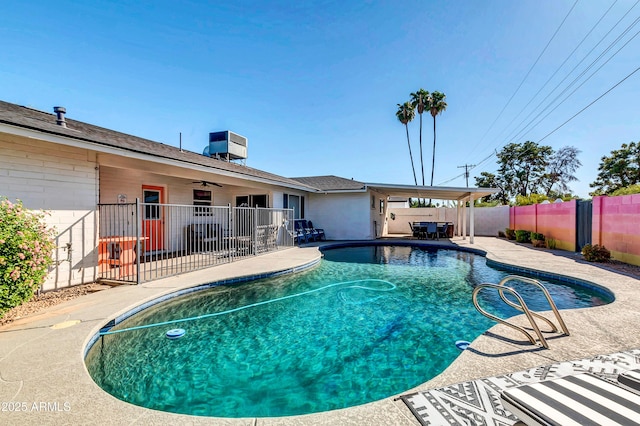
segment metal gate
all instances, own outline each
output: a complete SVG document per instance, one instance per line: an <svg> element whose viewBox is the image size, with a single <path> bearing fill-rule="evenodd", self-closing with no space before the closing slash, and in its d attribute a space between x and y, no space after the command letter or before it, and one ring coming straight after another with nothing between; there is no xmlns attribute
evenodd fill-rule
<svg viewBox="0 0 640 426"><path fill-rule="evenodd" d="M233 208L229 206L203 206L142 203L138 200L131 204L98 204L99 218L99 238L98 255L99 277L103 280L122 281L138 283L204 268L294 246L293 232L290 228L293 221L293 209L247 208ZM159 223L155 229L144 225L144 220L149 217L157 218Z"/></svg>
<svg viewBox="0 0 640 426"><path fill-rule="evenodd" d="M576 251L580 252L586 244L591 244L592 238L592 204L591 200L576 200Z"/></svg>

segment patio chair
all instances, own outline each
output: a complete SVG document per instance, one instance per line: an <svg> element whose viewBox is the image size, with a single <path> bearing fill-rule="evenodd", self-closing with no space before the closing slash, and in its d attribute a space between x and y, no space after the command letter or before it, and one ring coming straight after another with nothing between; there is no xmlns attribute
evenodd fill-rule
<svg viewBox="0 0 640 426"><path fill-rule="evenodd" d="M315 228L312 223L311 221L307 221L308 229L309 229L313 232L315 231L317 234L317 239L320 240L326 240L325 232L324 229L320 228Z"/></svg>
<svg viewBox="0 0 640 426"><path fill-rule="evenodd" d="M419 229L419 224L410 222L408 222L412 233L412 236L416 238L420 238Z"/></svg>
<svg viewBox="0 0 640 426"><path fill-rule="evenodd" d="M306 220L298 219L294 221L294 226L296 233L301 233L305 235L305 242L314 241L316 241L318 234L316 233L318 232L314 233L306 226Z"/></svg>
<svg viewBox="0 0 640 426"><path fill-rule="evenodd" d="M425 238L429 238L431 236L432 239L437 239L438 237L437 223L433 222L427 222L426 225Z"/></svg>
<svg viewBox="0 0 640 426"><path fill-rule="evenodd" d="M319 231L315 229L311 226L307 220L301 219L303 220L300 220L302 226L304 230L310 234L313 241L319 241L320 239L320 235Z"/></svg>
<svg viewBox="0 0 640 426"><path fill-rule="evenodd" d="M438 226L437 231L437 238L442 237L446 239L448 238L448 223L445 223L441 225L443 226Z"/></svg>
<svg viewBox="0 0 640 426"><path fill-rule="evenodd" d="M528 425L640 425L640 395L608 381L589 373L582 373L574 375L520 386L504 390L501 394L501 399L505 407L522 421Z"/></svg>
<svg viewBox="0 0 640 426"><path fill-rule="evenodd" d="M290 235L294 238L294 242L297 242L299 246L302 242L308 243L311 235L307 232L304 229L301 225L299 221L300 220L295 220L294 223L294 230L292 231L288 231Z"/></svg>

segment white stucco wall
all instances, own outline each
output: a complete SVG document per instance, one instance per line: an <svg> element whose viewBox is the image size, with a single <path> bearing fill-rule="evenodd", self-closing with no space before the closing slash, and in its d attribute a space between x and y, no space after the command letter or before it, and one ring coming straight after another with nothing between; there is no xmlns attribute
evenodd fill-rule
<svg viewBox="0 0 640 426"><path fill-rule="evenodd" d="M371 239L375 238L372 218L377 217L377 210L371 208L370 194L364 192L352 193L310 194L306 214L306 218L312 221L315 227L324 229L327 239L334 240L350 240Z"/></svg>
<svg viewBox="0 0 640 426"><path fill-rule="evenodd" d="M389 220L388 227L389 234L411 234L409 222L422 221L453 222L457 233L458 223L456 209L452 208L438 207L440 208L390 208L389 214L393 213L395 216L395 220ZM502 231L509 226L509 206L500 206L496 207L474 207L475 225L474 234L478 236L497 236L499 231ZM466 207L466 232L469 233L470 229L470 209Z"/></svg>
<svg viewBox="0 0 640 426"><path fill-rule="evenodd" d="M505 228L509 228L509 206L497 206L495 207L483 207L474 209L475 223L475 235L480 236L498 236L498 232L500 231L504 232ZM467 232L469 232L469 210L467 207Z"/></svg>
<svg viewBox="0 0 640 426"><path fill-rule="evenodd" d="M96 209L98 185L95 155L87 150L51 144L46 142L3 134L0 134L0 193L13 201L20 198L26 208L37 210L44 209L50 214L47 218L47 224L54 227L57 235L56 242L57 248L53 256L56 262L43 286L45 291L94 281L96 277L97 249ZM65 248L67 243L71 243L71 262L66 261L68 254Z"/></svg>

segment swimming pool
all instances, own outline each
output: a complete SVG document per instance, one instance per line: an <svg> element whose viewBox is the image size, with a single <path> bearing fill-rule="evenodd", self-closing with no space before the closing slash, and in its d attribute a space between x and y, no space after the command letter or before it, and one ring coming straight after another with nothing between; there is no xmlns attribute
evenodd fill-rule
<svg viewBox="0 0 640 426"><path fill-rule="evenodd" d="M302 273L229 286L220 286L164 302L140 313L119 324L115 329L233 310L228 314L186 322L104 336L88 352L86 361L90 374L101 387L118 398L141 406L178 413L225 417L263 417L302 414L353 406L399 393L424 382L444 370L460 353L453 343L459 339L472 340L494 324L474 310L470 297L473 286L481 282L495 282L508 273L487 267L484 257L466 252L394 246L368 246L327 250L320 266ZM599 305L612 301L605 293L545 281L560 309ZM175 340L166 339L165 332L176 327L186 329L185 337ZM514 314L502 309L497 303L493 308L503 315ZM535 304L524 295L532 309L548 309ZM247 310L237 308L256 304ZM493 303L488 298L482 306Z"/></svg>

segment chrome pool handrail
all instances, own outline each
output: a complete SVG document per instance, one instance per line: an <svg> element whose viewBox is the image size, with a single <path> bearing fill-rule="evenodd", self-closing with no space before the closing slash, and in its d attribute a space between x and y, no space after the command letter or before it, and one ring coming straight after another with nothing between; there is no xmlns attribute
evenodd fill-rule
<svg viewBox="0 0 640 426"><path fill-rule="evenodd" d="M501 280L498 284L500 286L504 286L507 282L517 280L526 283L532 284L539 288L543 293L549 304L557 320L565 335L570 335L569 331L558 310L548 290L536 279L514 275L509 275ZM557 328L549 319L535 312L530 312L535 316L547 322L552 328L552 332L556 332ZM505 298L504 293L499 289L499 293L503 301L513 308L523 311L522 309L514 303Z"/></svg>
<svg viewBox="0 0 640 426"><path fill-rule="evenodd" d="M486 288L493 288L501 292L505 290L511 292L521 305L522 309L530 323L536 333L541 344L544 348L548 349L549 347L547 342L534 319L532 313L528 308L521 296L512 288L497 284L487 283L483 283L476 286L473 291L472 296L473 303L477 310L486 317L517 330L524 334L533 345L537 345L536 338L523 328L507 321L488 312L480 307L477 300L477 296L480 291Z"/></svg>
<svg viewBox="0 0 640 426"><path fill-rule="evenodd" d="M509 275L504 278L497 284L487 283L483 283L475 287L472 294L473 304L480 313L491 319L515 329L524 334L533 345L537 344L534 336L525 329L506 320L490 313L480 307L476 296L484 289L492 288L497 290L502 300L509 306L523 312L529 321L541 344L548 349L548 345L537 324L534 317L544 320L552 328L551 332L557 332L558 329L554 323L547 318L536 312L530 310L523 299L516 290L511 287L506 286L506 283L517 280L525 283L532 284L539 288L545 296L557 320L565 335L569 335L569 331L558 310L548 290L537 280L530 278L513 275ZM505 291L511 293L516 299L518 304L506 298Z"/></svg>

